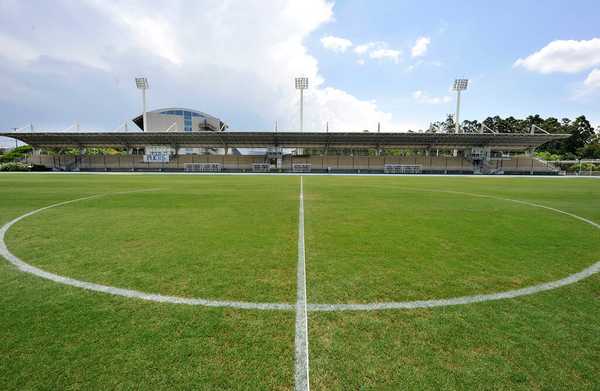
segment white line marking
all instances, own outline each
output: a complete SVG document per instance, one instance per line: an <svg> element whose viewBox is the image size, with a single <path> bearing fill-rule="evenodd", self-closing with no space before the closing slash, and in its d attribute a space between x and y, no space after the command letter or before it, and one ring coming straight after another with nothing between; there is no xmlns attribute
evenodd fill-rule
<svg viewBox="0 0 600 391"><path fill-rule="evenodd" d="M103 285L70 278L48 272L28 264L10 252L7 247L5 241L5 237L9 228L16 223L25 218L45 210L81 201L105 196L135 193L161 190L159 189L149 189L145 190L141 190L101 194L75 199L51 205L29 212L10 221L0 228L0 254L21 271L35 275L39 277L63 284L98 292L156 302L178 304L199 305L211 307L227 307L243 309L274 310L290 310L295 309L293 305L285 303L258 303L234 301L212 300L200 298L188 298L155 294Z"/></svg>
<svg viewBox="0 0 600 391"><path fill-rule="evenodd" d="M309 304L308 306L310 311L353 311L364 310L368 311L377 310L427 308L445 306L460 305L519 297L554 289L574 283L589 277L594 274L600 272L600 261L579 272L570 275L562 279L514 290L488 294L457 297L454 298L399 302L353 304ZM456 191L446 190L411 188L402 188L407 190L437 192L485 198L511 202L548 210L571 217L600 229L600 224L580 216L555 208L526 201L504 198L495 196Z"/></svg>
<svg viewBox="0 0 600 391"><path fill-rule="evenodd" d="M295 391L306 391L310 390L309 377L308 329L307 303L306 294L306 278L305 257L304 234L304 213L303 190L303 178L301 175L300 180L299 213L298 230L298 255L297 278L297 290L295 340Z"/></svg>
<svg viewBox="0 0 600 391"><path fill-rule="evenodd" d="M35 267L25 262L10 252L5 244L5 236L10 227L21 220L45 210L80 201L112 195L151 191L156 191L161 189L147 189L134 191L100 194L62 202L34 210L18 217L10 221L0 228L0 254L21 271L59 283L97 292L155 302L176 304L197 305L212 307L224 307L255 310L281 310L290 311L296 309L297 305L286 303L264 303L216 300L161 295L97 284L70 278L51 273ZM558 288L583 280L600 271L600 261L581 271L568 276L562 279L519 289L489 294L465 296L453 298L416 301L352 304L306 304L306 311L345 311L350 310L359 311L363 310L370 311L378 310L427 308L443 306L460 305L518 297ZM578 215L547 206L524 201L497 197L488 195L430 189L404 188L410 190L446 192L508 201L545 209L571 217L600 229L600 224L594 222ZM303 201L302 203L302 218L303 216Z"/></svg>
<svg viewBox="0 0 600 391"><path fill-rule="evenodd" d="M521 296L531 295L540 292L554 289L571 284L584 279L600 271L600 261L577 273L571 275L563 279L515 290L482 295L465 296L461 297L445 299L399 302L377 303L355 304L309 304L308 306L310 311L371 311L378 310L407 309L428 308L445 306L462 305L490 301L513 298Z"/></svg>

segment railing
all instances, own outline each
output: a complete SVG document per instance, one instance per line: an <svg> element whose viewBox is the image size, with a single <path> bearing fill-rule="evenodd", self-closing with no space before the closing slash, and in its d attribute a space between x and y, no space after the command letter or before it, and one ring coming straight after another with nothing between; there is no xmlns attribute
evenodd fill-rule
<svg viewBox="0 0 600 391"><path fill-rule="evenodd" d="M270 164L268 163L253 163L252 166L252 171L255 172L269 172L270 170Z"/></svg>
<svg viewBox="0 0 600 391"><path fill-rule="evenodd" d="M392 164L384 164L384 174L417 174L421 173L421 165L412 165Z"/></svg>
<svg viewBox="0 0 600 391"><path fill-rule="evenodd" d="M311 164L305 163L297 163L292 165L292 171L296 173L307 173L311 172L312 166Z"/></svg>
<svg viewBox="0 0 600 391"><path fill-rule="evenodd" d="M218 163L184 163L184 171L187 172L222 172L222 164Z"/></svg>

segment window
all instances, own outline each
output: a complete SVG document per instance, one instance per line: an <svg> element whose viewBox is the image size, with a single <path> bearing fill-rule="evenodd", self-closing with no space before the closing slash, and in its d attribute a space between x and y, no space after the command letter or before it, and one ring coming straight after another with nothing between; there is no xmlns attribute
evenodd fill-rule
<svg viewBox="0 0 600 391"><path fill-rule="evenodd" d="M201 114L185 110L168 110L160 113L160 114L167 115L183 116L184 120L184 131L188 132L192 132L192 117L199 117L204 118L205 123L207 118L207 117Z"/></svg>
<svg viewBox="0 0 600 391"><path fill-rule="evenodd" d="M184 131L189 132L193 131L192 130L192 113L188 111L183 111L184 121Z"/></svg>

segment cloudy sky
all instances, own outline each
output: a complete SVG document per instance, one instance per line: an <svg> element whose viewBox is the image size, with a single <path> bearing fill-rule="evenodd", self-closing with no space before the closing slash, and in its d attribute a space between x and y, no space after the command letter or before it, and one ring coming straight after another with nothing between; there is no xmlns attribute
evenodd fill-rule
<svg viewBox="0 0 600 391"><path fill-rule="evenodd" d="M298 128L298 95L292 79L300 74L309 77L311 84L305 98L305 129L322 130L328 120L331 131L374 129L380 121L384 130L420 129L454 111L454 95L448 90L454 77L469 77L472 82L464 97L463 119L482 119L491 114L522 116L537 112L544 116L571 117L583 114L600 123L600 3L596 1L543 1L523 0L485 1L431 1L275 0L121 1L97 0L66 1L0 0L0 130L32 124L38 129L62 130L79 120L83 129L112 130L141 111L140 97L132 79L140 74L150 78L149 108L180 106L201 110L226 120L234 130L271 130L276 119L281 130Z"/></svg>

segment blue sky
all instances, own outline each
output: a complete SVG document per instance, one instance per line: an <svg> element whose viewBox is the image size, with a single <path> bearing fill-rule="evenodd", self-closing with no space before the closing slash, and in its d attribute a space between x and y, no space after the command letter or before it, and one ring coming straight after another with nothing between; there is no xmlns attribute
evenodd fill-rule
<svg viewBox="0 0 600 391"><path fill-rule="evenodd" d="M336 21L324 26L310 38L308 46L319 60L321 71L328 82L363 99L376 99L380 108L396 116L425 121L438 118L454 111L455 101L436 104L419 104L412 99L411 92L424 91L431 96L445 96L454 77L463 76L471 78L471 88L463 96L463 118L480 119L493 114L521 116L536 113L546 116L569 117L585 114L597 123L600 119L597 92L578 97L578 91L589 72L584 71L571 74L559 72L547 75L513 66L517 59L526 57L556 40L588 40L600 36L600 27L596 21L600 11L600 3L592 1L544 1L542 7L538 1L504 1L500 2L464 1L459 2L435 1L370 1L337 1L334 9ZM403 50L401 64L374 62L359 65L349 49L344 53L333 53L322 46L319 40L324 35L342 37L357 43L384 40L392 47ZM423 36L429 37L431 41L426 54L418 59L424 62L410 71L406 69L418 61L409 57L409 52L416 39Z"/></svg>
<svg viewBox="0 0 600 391"><path fill-rule="evenodd" d="M355 1L297 0L195 1L103 1L95 0L42 2L0 1L0 129L6 130L32 123L37 129L62 130L78 121L85 130L112 130L140 112L140 98L132 79L141 75L150 78L149 108L180 106L198 109L220 117L237 130L271 130L276 120L281 130L298 128L298 94L293 88L293 77L305 74L312 82L306 97L306 129L322 131L328 121L332 130L356 131L375 128L380 121L385 131L417 130L454 112L455 98L449 88L455 77L468 77L472 83L464 95L461 119L482 119L490 115L522 117L534 113L561 118L585 115L599 124L600 74L600 3L592 1L498 1Z"/></svg>

